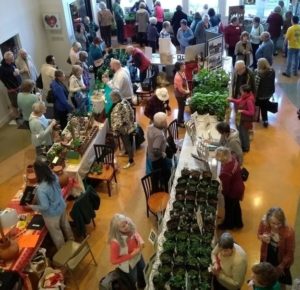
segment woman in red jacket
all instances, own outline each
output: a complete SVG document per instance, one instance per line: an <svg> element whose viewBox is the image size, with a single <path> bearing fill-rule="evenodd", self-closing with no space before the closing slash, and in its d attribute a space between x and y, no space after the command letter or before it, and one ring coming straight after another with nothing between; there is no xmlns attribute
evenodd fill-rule
<svg viewBox="0 0 300 290"><path fill-rule="evenodd" d="M243 226L241 209L239 201L243 199L244 191L245 187L241 175L241 170L238 161L233 157L229 148L225 147L220 147L216 149L216 159L221 162L221 171L219 177L222 183L222 194L224 195L225 205L225 217L223 223L217 227L222 230L236 228L241 229Z"/></svg>
<svg viewBox="0 0 300 290"><path fill-rule="evenodd" d="M250 149L249 131L252 127L253 118L255 113L255 98L252 91L251 92L251 87L249 85L245 84L240 87L240 91L241 97L237 99L229 98L228 100L236 104L238 112L239 115L240 113L240 118L238 126L239 134L243 152L248 152Z"/></svg>
<svg viewBox="0 0 300 290"><path fill-rule="evenodd" d="M121 214L115 214L112 219L110 225L109 237L110 249L110 255L111 263L118 266L119 270L128 275L129 279L135 284L137 283L138 288L144 288L146 285L143 272L145 265L142 254L141 253L144 246L144 241L136 230L135 225L131 219Z"/></svg>
<svg viewBox="0 0 300 290"><path fill-rule="evenodd" d="M260 223L257 236L259 240L263 243L261 244L260 259L261 262L268 262L275 266L277 273L279 277L278 281L281 283L281 289L286 289L284 285L292 285L292 279L290 271L290 268L293 263L294 259L295 243L295 234L293 229L286 224L286 220L284 212L281 208L274 207L269 209L265 215Z"/></svg>

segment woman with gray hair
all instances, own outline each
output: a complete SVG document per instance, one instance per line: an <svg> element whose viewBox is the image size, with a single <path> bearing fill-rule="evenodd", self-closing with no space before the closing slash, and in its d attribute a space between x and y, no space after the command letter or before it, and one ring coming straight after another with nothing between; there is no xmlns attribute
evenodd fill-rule
<svg viewBox="0 0 300 290"><path fill-rule="evenodd" d="M268 32L269 32L271 36L271 40L273 41L274 45L274 50L273 54L274 56L278 55L278 50L277 52L278 46L277 48L277 43L281 35L281 28L283 25L283 18L281 14L281 7L277 5L268 17L266 23L268 23Z"/></svg>
<svg viewBox="0 0 300 290"><path fill-rule="evenodd" d="M81 43L76 41L75 43L74 41L70 50L69 56L70 64L72 65L76 65L74 64L78 63L79 59L79 53L82 48L81 44L79 44Z"/></svg>
<svg viewBox="0 0 300 290"><path fill-rule="evenodd" d="M157 41L159 37L159 34L156 26L157 22L157 18L155 17L150 17L149 22L147 29L147 35L148 47L149 45L152 49L152 53L155 53L156 49L158 45Z"/></svg>
<svg viewBox="0 0 300 290"><path fill-rule="evenodd" d="M37 156L42 154L42 150L44 146L49 147L53 144L52 135L52 130L56 123L56 122L57 121L48 119L43 115L46 111L46 107L44 103L45 102L37 102L33 104L32 108L32 112L29 118L29 125L31 133L31 137L32 143L35 147Z"/></svg>
<svg viewBox="0 0 300 290"><path fill-rule="evenodd" d="M133 222L130 218L122 214L115 214L112 219L110 224L109 237L108 241L110 245L110 260L113 265L117 265L119 270L128 275L128 276L132 282L133 286L131 289L136 289L136 283L139 289L140 288L144 289L146 285L143 271L145 266L143 257L141 253L144 246L144 242L141 236L136 230L135 224Z"/></svg>
<svg viewBox="0 0 300 290"><path fill-rule="evenodd" d="M255 77L256 95L256 104L260 107L263 125L266 129L268 126L268 110L269 100L275 92L275 71L270 65L267 59L263 58L259 58L257 64L257 68Z"/></svg>
<svg viewBox="0 0 300 290"><path fill-rule="evenodd" d="M100 27L101 36L105 43L107 47L111 47L111 25L112 25L114 20L113 16L111 12L107 7L105 2L101 1L100 4L100 10L98 13L98 19Z"/></svg>
<svg viewBox="0 0 300 290"><path fill-rule="evenodd" d="M125 152L120 154L120 156L125 156L123 155L128 154L128 163L122 169L127 169L131 167L135 164L133 157L134 157L133 150L133 139L132 134L135 130L134 117L134 113L132 108L128 101L121 96L120 91L114 89L111 93L111 97L113 105L110 117L111 123L111 128L113 132L121 137L123 143L125 148Z"/></svg>
<svg viewBox="0 0 300 290"><path fill-rule="evenodd" d="M146 9L146 5L143 1L139 4L139 8L136 13L136 21L138 28L138 41L140 45L140 46L147 45L147 30L149 19L149 14Z"/></svg>
<svg viewBox="0 0 300 290"><path fill-rule="evenodd" d="M21 48L18 53L18 55L15 61L16 67L19 69L22 80L23 81L27 79L32 79L30 80L36 81L37 77L38 77L38 73L36 68L31 57L24 48Z"/></svg>
<svg viewBox="0 0 300 290"><path fill-rule="evenodd" d="M165 131L167 128L167 116L164 112L159 112L154 115L153 119L153 123L148 127L147 134L148 147L147 148L147 158L151 161L152 171L161 171L156 173L152 182L155 182L152 185L153 192L158 192L161 188L160 184L163 186L165 191L168 191L168 184L171 173L170 163L169 162L166 154L167 142Z"/></svg>
<svg viewBox="0 0 300 290"><path fill-rule="evenodd" d="M222 193L224 197L225 203L225 217L223 223L217 227L223 230L227 229L231 229L235 228L240 229L243 227L241 207L240 206L240 201L243 199L245 187L242 179L240 166L239 163L231 153L230 149L226 147L220 147L216 149L216 158L221 164L221 169L219 177L221 181L222 185Z"/></svg>
<svg viewBox="0 0 300 290"><path fill-rule="evenodd" d="M69 92L72 94L71 99L75 107L78 111L85 112L87 111L88 101L88 99L85 93L86 89L86 87L84 84L82 74L83 76L83 68L79 65L73 65L72 68L71 76L69 80Z"/></svg>
<svg viewBox="0 0 300 290"><path fill-rule="evenodd" d="M196 44L206 43L206 36L205 31L211 27L209 20L210 19L208 14L204 14L202 17L202 19L197 25L195 29L194 35L196 39Z"/></svg>

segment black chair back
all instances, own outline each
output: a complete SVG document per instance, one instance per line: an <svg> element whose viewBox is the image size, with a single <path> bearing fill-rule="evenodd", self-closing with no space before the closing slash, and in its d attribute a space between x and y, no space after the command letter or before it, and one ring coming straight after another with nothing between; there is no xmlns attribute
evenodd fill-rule
<svg viewBox="0 0 300 290"><path fill-rule="evenodd" d="M172 121L169 125L167 129L169 136L172 136L174 140L178 140L178 132L177 119L176 119Z"/></svg>
<svg viewBox="0 0 300 290"><path fill-rule="evenodd" d="M101 162L103 163L112 165L114 168L114 151L112 147L106 145L94 144L94 148L96 160L97 162Z"/></svg>

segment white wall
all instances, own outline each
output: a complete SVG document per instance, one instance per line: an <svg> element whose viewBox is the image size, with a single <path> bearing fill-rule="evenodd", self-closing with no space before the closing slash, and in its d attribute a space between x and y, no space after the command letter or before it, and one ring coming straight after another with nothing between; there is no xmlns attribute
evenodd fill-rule
<svg viewBox="0 0 300 290"><path fill-rule="evenodd" d="M0 30L0 43L3 42L17 34L19 34L20 45L25 48L32 57L38 68L44 62L44 58L48 53L47 43L40 15L40 11L39 0L0 0L0 17L1 21ZM3 87L2 81L0 84L0 126L9 119L9 103L6 91Z"/></svg>

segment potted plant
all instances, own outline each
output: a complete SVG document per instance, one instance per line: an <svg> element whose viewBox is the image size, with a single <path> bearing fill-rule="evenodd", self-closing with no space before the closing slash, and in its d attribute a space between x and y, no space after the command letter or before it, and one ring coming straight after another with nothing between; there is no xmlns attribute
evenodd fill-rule
<svg viewBox="0 0 300 290"><path fill-rule="evenodd" d="M171 278L169 282L170 288L172 290L180 290L185 288L185 276L178 275L176 275L172 277Z"/></svg>
<svg viewBox="0 0 300 290"><path fill-rule="evenodd" d="M176 237L176 232L168 231L167 230L164 234L164 237L167 239L165 240L175 241Z"/></svg>
<svg viewBox="0 0 300 290"><path fill-rule="evenodd" d="M177 185L175 186L181 186L179 185L184 186L187 184L189 176L186 177L184 176L180 177L177 179Z"/></svg>
<svg viewBox="0 0 300 290"><path fill-rule="evenodd" d="M176 236L178 242L179 241L186 241L186 240L188 236L188 232L186 230L182 230L178 232Z"/></svg>
<svg viewBox="0 0 300 290"><path fill-rule="evenodd" d="M163 244L163 248L164 252L168 252L173 253L176 246L176 242L171 240L166 240Z"/></svg>
<svg viewBox="0 0 300 290"><path fill-rule="evenodd" d="M198 170L194 170L196 169L192 170L191 171L190 175L192 179L192 180L199 181L201 174L202 173Z"/></svg>
<svg viewBox="0 0 300 290"><path fill-rule="evenodd" d="M160 256L160 261L164 264L171 264L173 260L173 255L168 252L163 252Z"/></svg>
<svg viewBox="0 0 300 290"><path fill-rule="evenodd" d="M180 276L184 276L185 274L185 269L181 267L174 267L173 269L173 273L174 277L176 275Z"/></svg>
<svg viewBox="0 0 300 290"><path fill-rule="evenodd" d="M168 281L170 279L172 271L172 268L171 264L161 264L158 269L158 272L163 276L163 280L166 281Z"/></svg>
<svg viewBox="0 0 300 290"><path fill-rule="evenodd" d="M173 208L178 210L182 210L184 206L183 202L181 201L175 201L173 204Z"/></svg>
<svg viewBox="0 0 300 290"><path fill-rule="evenodd" d="M198 261L196 257L189 255L186 262L186 268L189 270L193 269L196 270L198 269Z"/></svg>
<svg viewBox="0 0 300 290"><path fill-rule="evenodd" d="M184 201L185 199L185 195L183 194L176 194L175 197L176 201Z"/></svg>
<svg viewBox="0 0 300 290"><path fill-rule="evenodd" d="M185 264L185 256L181 255L177 255L176 257L175 255L174 262L174 266L184 266Z"/></svg>
<svg viewBox="0 0 300 290"><path fill-rule="evenodd" d="M178 242L176 246L176 253L179 255L186 255L187 251L187 245L185 241L183 242Z"/></svg>
<svg viewBox="0 0 300 290"><path fill-rule="evenodd" d="M162 275L159 273L154 276L152 281L154 286L156 290L164 290L165 288L165 283L166 281L164 279L163 275Z"/></svg>
<svg viewBox="0 0 300 290"><path fill-rule="evenodd" d="M181 171L181 177L188 179L190 176L190 170L186 168L183 168Z"/></svg>
<svg viewBox="0 0 300 290"><path fill-rule="evenodd" d="M174 217L168 221L167 222L167 229L170 231L176 231L178 227L179 223L179 219L178 217Z"/></svg>

